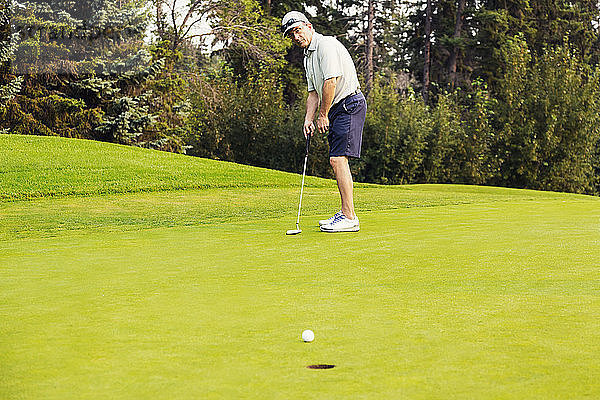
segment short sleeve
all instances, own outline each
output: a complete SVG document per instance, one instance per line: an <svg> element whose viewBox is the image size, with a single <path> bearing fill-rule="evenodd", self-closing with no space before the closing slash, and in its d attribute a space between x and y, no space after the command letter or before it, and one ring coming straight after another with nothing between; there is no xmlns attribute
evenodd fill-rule
<svg viewBox="0 0 600 400"><path fill-rule="evenodd" d="M341 62L341 58L338 52L338 43L336 38L327 38L319 45L318 54L323 75L323 81L335 77L339 77L343 75L343 70Z"/></svg>
<svg viewBox="0 0 600 400"><path fill-rule="evenodd" d="M308 89L307 87L308 92L315 91L315 88L311 78L307 76L307 83Z"/></svg>
<svg viewBox="0 0 600 400"><path fill-rule="evenodd" d="M311 73L309 73L308 67L307 63L308 64L306 57L305 56L304 62L304 66L306 78L307 80L308 92L314 91L315 89Z"/></svg>

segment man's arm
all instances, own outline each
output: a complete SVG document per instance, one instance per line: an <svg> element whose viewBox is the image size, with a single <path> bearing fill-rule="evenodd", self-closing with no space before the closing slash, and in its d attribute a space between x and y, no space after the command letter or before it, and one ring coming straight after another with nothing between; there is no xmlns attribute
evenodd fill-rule
<svg viewBox="0 0 600 400"><path fill-rule="evenodd" d="M328 113L331 107L334 98L337 81L338 77L335 77L325 80L323 87L322 100L318 118L317 121L317 127L320 133L325 133L329 128L329 124Z"/></svg>
<svg viewBox="0 0 600 400"><path fill-rule="evenodd" d="M303 130L305 136L312 135L315 129L313 122L315 117L315 115L319 106L319 99L318 95L316 91L310 91L307 99L306 106L306 112Z"/></svg>

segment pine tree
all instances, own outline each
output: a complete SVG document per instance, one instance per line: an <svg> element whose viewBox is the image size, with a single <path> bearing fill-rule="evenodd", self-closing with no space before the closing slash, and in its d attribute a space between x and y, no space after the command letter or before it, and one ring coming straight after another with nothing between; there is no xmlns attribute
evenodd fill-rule
<svg viewBox="0 0 600 400"><path fill-rule="evenodd" d="M534 62L543 56L548 46L561 46L567 44L587 63L594 64L600 60L600 38L596 19L599 13L597 3L593 0L535 0L531 1L519 0L485 0L474 16L474 21L477 28L476 40L480 45L473 49L479 61L479 75L485 78L494 90L501 78L502 64L500 49L518 35L522 35L532 56Z"/></svg>
<svg viewBox="0 0 600 400"><path fill-rule="evenodd" d="M159 64L151 64L148 52L143 50L143 41L148 21L147 14L144 9L145 0L94 0L83 2L61 0L26 1L13 19L13 26L23 34L16 51L15 67L26 76L25 89L7 113L7 123L15 130L21 133L53 135L132 142L139 132L151 125L152 118L138 118L134 116L147 113L144 103L149 94L144 94L143 84L155 74L154 68ZM123 113L125 120L139 121L135 123L121 123L121 128L108 135L106 131L98 128L118 118ZM120 108L113 105L118 103L126 105Z"/></svg>
<svg viewBox="0 0 600 400"><path fill-rule="evenodd" d="M410 4L408 21L402 33L402 47L407 59L408 69L416 76L422 79L423 90L425 95L430 81L432 98L441 91L458 87L469 89L472 82L476 77L473 72L477 70L479 62L476 49L480 46L475 37L477 30L475 15L477 2L470 0L421 0Z"/></svg>
<svg viewBox="0 0 600 400"><path fill-rule="evenodd" d="M18 34L11 34L10 30L11 8L11 4L10 0L1 0L0 3L0 116L4 111L5 107L8 102L16 96L21 89L23 77L15 77L11 75L11 61L13 57L18 38ZM0 129L0 133L7 133L8 129Z"/></svg>
<svg viewBox="0 0 600 400"><path fill-rule="evenodd" d="M22 41L17 51L17 69L40 78L43 74L51 80L57 76L74 76L105 72L141 47L147 24L147 16L143 8L144 0L119 1L115 0L95 0L82 2L59 0L35 0L23 2L23 7L14 17L13 25L22 32Z"/></svg>

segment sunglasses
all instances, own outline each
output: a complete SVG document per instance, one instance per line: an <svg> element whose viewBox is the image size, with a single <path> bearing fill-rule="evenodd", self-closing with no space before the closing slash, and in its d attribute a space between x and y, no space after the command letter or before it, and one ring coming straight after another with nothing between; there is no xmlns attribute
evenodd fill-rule
<svg viewBox="0 0 600 400"><path fill-rule="evenodd" d="M287 21L285 25L282 25L281 30L281 31L285 33L288 29L288 28L294 24L301 22L302 23L306 23L306 21L298 19L292 18L291 19Z"/></svg>

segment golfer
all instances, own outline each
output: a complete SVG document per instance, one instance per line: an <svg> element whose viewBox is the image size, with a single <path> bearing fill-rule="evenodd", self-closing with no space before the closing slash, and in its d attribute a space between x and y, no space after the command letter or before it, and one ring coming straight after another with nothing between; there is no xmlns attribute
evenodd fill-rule
<svg viewBox="0 0 600 400"><path fill-rule="evenodd" d="M282 30L285 35L289 36L296 45L304 49L304 63L308 86L308 94L303 132L305 136L313 134L315 130L323 134L328 133L330 163L335 175L341 199L341 210L328 219L319 221L321 231L330 232L354 232L360 229L359 220L355 213L353 199L353 181L348 161L348 157L359 158L362 144L362 133L366 115L366 100L361 92L354 64L346 48L335 38L317 33L304 14L293 10L282 18ZM316 128L314 124L316 116Z"/></svg>

